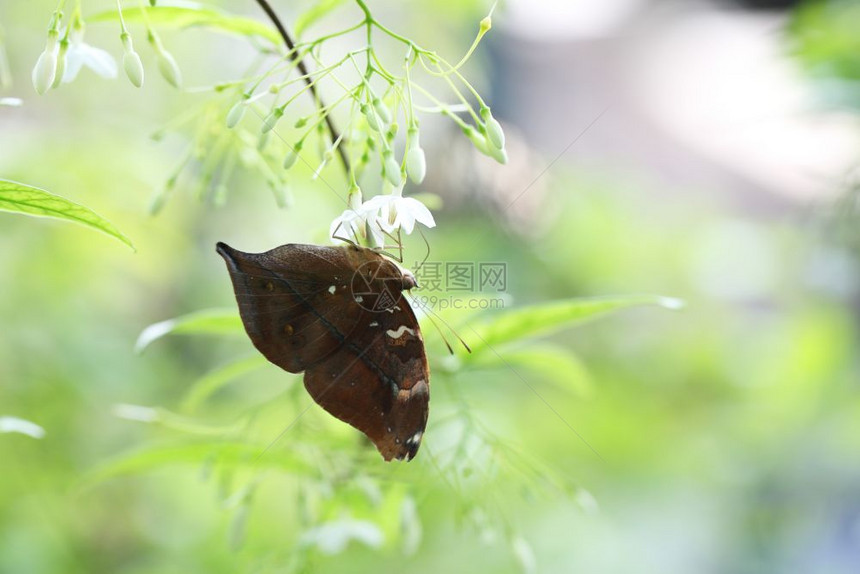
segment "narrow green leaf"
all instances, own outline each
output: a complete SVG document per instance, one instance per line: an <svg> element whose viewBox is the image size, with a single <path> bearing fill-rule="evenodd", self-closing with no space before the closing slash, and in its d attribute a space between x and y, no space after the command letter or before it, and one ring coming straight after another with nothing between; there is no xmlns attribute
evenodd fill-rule
<svg viewBox="0 0 860 574"><path fill-rule="evenodd" d="M685 304L680 300L666 297L645 295L637 296L576 299L562 300L515 309L494 314L484 322L471 325L467 323L460 333L469 341L473 353L477 353L485 349L512 342L550 333L563 328L579 324L605 314L625 308L647 305L655 305L670 309L680 309Z"/></svg>
<svg viewBox="0 0 860 574"><path fill-rule="evenodd" d="M320 0L298 17L295 22L294 31L296 38L300 38L305 30L313 24L325 16L339 6L344 3L344 0Z"/></svg>
<svg viewBox="0 0 860 574"><path fill-rule="evenodd" d="M87 226L112 236L118 239L133 249L134 247L130 240L108 221L86 207L38 188L31 186L7 180L0 179L0 210L40 217L48 217L67 220Z"/></svg>
<svg viewBox="0 0 860 574"><path fill-rule="evenodd" d="M169 334L197 334L214 335L244 333L244 328L237 312L231 309L205 309L150 325L142 331L135 345L135 352L142 353L152 342Z"/></svg>
<svg viewBox="0 0 860 574"><path fill-rule="evenodd" d="M199 405L217 391L231 381L268 364L267 360L260 354L229 363L219 367L196 380L187 391L182 402L182 410L186 412L194 412Z"/></svg>
<svg viewBox="0 0 860 574"><path fill-rule="evenodd" d="M313 468L296 453L285 449L267 450L267 446L225 441L202 441L173 445L148 447L119 457L96 468L82 478L78 486L83 490L110 479L129 474L136 474L178 464L195 465L211 464L214 456L216 463L225 467L253 467L260 470L275 469L305 473L313 472Z"/></svg>
<svg viewBox="0 0 860 574"><path fill-rule="evenodd" d="M506 368L510 366L522 367L530 371L544 380L554 383L561 388L575 393L581 396L588 396L592 389L592 382L586 367L577 356L568 350L558 346L549 344L540 345L514 349L507 349L500 355L493 353L480 353L464 356L462 360L465 367L474 368Z"/></svg>
<svg viewBox="0 0 860 574"><path fill-rule="evenodd" d="M237 433L241 427L241 423L225 426L219 426L203 424L195 420L174 413L159 407L150 407L128 404L116 404L113 409L115 416L129 420L160 426L164 428L188 434L204 437L223 437Z"/></svg>
<svg viewBox="0 0 860 574"><path fill-rule="evenodd" d="M223 32L245 36L258 36L266 39L277 45L281 43L281 38L275 29L260 21L231 14L200 5L188 3L181 7L171 6L161 6L146 8L135 7L123 9L122 14L127 23L144 23L161 28L170 27L184 28L193 27L211 28ZM109 10L88 18L88 22L107 22L118 21L118 14L116 10Z"/></svg>

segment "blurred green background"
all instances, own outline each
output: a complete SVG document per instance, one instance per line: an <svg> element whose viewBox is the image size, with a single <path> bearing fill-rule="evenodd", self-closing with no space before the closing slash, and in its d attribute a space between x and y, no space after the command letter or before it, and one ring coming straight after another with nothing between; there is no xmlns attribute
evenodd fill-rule
<svg viewBox="0 0 860 574"><path fill-rule="evenodd" d="M425 190L442 197L436 228L427 233L433 261L504 261L508 272L504 311L445 314L467 340L471 326L522 306L575 297L659 294L686 300L683 312L645 306L498 348L501 361L445 357L437 330L424 323L434 379L430 421L421 452L410 464L384 464L370 444L312 404L297 377L258 363L243 333L168 337L135 354L135 339L151 323L208 308L232 309L235 302L215 241L258 252L286 242L324 242L330 221L342 211L342 199L301 171L290 180L289 206L278 210L263 177L251 170L236 174L223 207L195 199L196 167L185 174L159 216L146 211L187 146L187 133L149 136L184 110L202 106L208 95L174 90L158 77L139 28L138 42L149 76L143 89L83 72L76 81L39 98L29 81L54 3L41 1L0 5L12 83L0 96L23 98L22 107L0 107L0 177L33 184L82 203L108 218L136 243L137 251L81 226L0 212L0 415L31 420L45 429L45 438L0 432L0 572L631 572L860 572L860 362L858 356L857 128L860 13L852 2L810 2L762 12L738 3L585 2L507 3L494 14L494 29L467 68L506 126L511 162L502 168L473 153L461 135L429 122L424 141L430 172ZM411 3L370 3L377 17L456 60L490 6L480 2ZM240 38L191 29L163 31L190 87L235 78L254 51ZM259 367L228 380L201 403L189 406L186 394L202 377L238 359ZM121 56L113 24L90 24L86 39ZM680 76L712 78L720 89L686 91ZM410 240L406 263L424 258L423 242ZM743 68L738 71L701 47L709 43ZM255 3L220 3L259 19ZM347 24L356 18L348 3L332 17ZM289 23L304 7L276 6ZM112 4L84 2L85 17ZM787 105L772 94L801 93ZM225 114L230 102L220 99L212 114Z"/></svg>

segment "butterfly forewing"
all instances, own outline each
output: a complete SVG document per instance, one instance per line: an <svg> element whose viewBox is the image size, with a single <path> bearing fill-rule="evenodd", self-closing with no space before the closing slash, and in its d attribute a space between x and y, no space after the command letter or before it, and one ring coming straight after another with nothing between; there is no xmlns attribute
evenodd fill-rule
<svg viewBox="0 0 860 574"><path fill-rule="evenodd" d="M286 245L261 254L244 253L219 243L218 250L227 262L243 323L254 345L268 360L290 372L298 373L335 352L358 324L358 315L363 310L348 295L350 274L346 258L340 253L321 253L307 248L317 246L298 246Z"/></svg>

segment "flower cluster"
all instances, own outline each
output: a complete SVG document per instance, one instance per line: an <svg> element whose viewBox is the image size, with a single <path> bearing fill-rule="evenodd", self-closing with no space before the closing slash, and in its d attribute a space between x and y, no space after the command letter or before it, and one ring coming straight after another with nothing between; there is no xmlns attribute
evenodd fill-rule
<svg viewBox="0 0 860 574"><path fill-rule="evenodd" d="M312 177L317 178L339 153L350 182L358 182L369 165L376 169L382 185L394 189L392 193L378 195L365 202L356 202L354 190L349 193L350 208L332 223L332 235L355 241L364 240L372 245L381 245L383 236L399 229L409 234L417 222L432 227L432 216L425 206L413 198L403 198L401 191L407 180L421 185L427 172L427 160L419 138L419 113L442 115L453 121L481 152L501 163L507 163L504 132L488 106L459 70L492 25L489 15L481 21L477 37L467 54L456 64L451 64L437 54L392 31L374 18L363 1L356 0L365 17L358 24L308 43L297 43L268 70L245 83L234 83L236 96L225 109L225 126L238 129L247 109L252 108L260 118L260 143L265 146L269 134L288 120L290 124L277 137L286 144L282 164L285 171L300 163L317 162ZM330 38L346 36L361 33L363 46L347 53L334 62L321 60L320 43ZM389 67L375 50L372 39L377 33L404 44L405 54L399 68ZM445 81L458 102L444 103L414 77L421 71L427 76ZM291 105L303 92L309 92L317 104L312 113L290 118ZM328 105L320 102L318 89L321 83L332 81L341 89L342 96ZM336 133L332 119L337 109L347 105L349 109L342 134ZM306 157L301 154L309 137L318 144L318 153ZM313 63L313 72L304 67L304 58ZM303 87L295 89L296 82L303 82Z"/></svg>

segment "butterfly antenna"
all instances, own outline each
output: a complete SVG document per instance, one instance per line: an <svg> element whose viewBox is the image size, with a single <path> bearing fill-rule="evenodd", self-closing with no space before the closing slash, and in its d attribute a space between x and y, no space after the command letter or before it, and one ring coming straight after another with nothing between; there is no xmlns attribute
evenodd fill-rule
<svg viewBox="0 0 860 574"><path fill-rule="evenodd" d="M334 232L331 236L331 238L343 241L353 246L358 247L358 244L350 239L343 237L338 236L337 234L343 227L343 221L337 225L339 226L334 230Z"/></svg>
<svg viewBox="0 0 860 574"><path fill-rule="evenodd" d="M442 339L449 352L452 356L454 353L453 349L449 342L440 328L433 318L429 313L425 313L425 315L437 331ZM417 297L410 292L410 296L418 305L420 309L425 309L428 311L432 312L428 306L424 305L419 301Z"/></svg>
<svg viewBox="0 0 860 574"><path fill-rule="evenodd" d="M423 232L420 227L416 227L424 242L426 247L426 255L413 271L413 274L417 274L421 267L426 263L430 256L431 250L429 242Z"/></svg>
<svg viewBox="0 0 860 574"><path fill-rule="evenodd" d="M403 250L401 237L400 236L400 232L398 227L398 236L396 237L390 233L386 231L380 227L380 229L383 234L394 242L394 245L388 246L384 246L380 249L391 249L389 248L397 249L399 253L399 257L393 254L386 251L380 251L383 253L393 259L397 261L398 263L403 264L403 259L402 254Z"/></svg>

